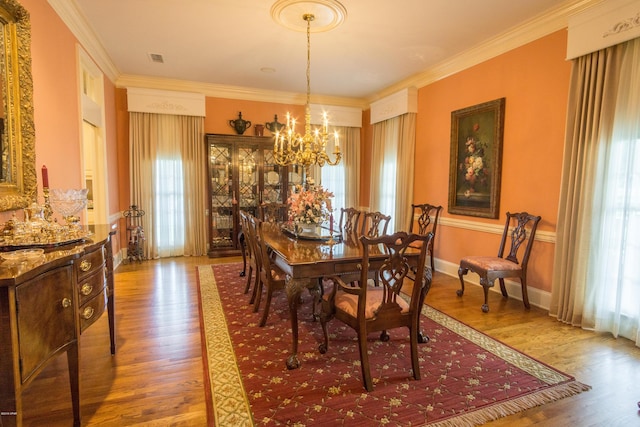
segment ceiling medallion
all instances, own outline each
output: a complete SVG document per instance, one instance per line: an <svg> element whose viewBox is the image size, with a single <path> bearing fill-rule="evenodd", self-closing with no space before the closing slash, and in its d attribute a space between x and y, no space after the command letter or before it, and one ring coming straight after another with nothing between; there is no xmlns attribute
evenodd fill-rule
<svg viewBox="0 0 640 427"><path fill-rule="evenodd" d="M314 16L314 24L311 32L317 33L329 31L337 27L342 24L346 18L347 12L346 8L339 2L335 0L277 0L271 8L271 15L273 20L280 25L292 30L302 32L307 31L307 26L305 21L299 18L305 14L310 14Z"/></svg>

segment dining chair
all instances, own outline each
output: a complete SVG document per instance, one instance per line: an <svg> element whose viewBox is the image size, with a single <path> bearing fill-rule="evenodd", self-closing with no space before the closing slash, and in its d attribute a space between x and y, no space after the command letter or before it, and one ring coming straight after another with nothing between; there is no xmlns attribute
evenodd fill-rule
<svg viewBox="0 0 640 427"><path fill-rule="evenodd" d="M430 242L428 250L430 258L430 263L432 271L435 271L434 264L434 245L439 217L443 206L437 206L426 203L424 204L412 204L412 217L409 226L409 233L414 232L414 225L418 226L417 227L416 233L424 235L430 232L433 233L433 237Z"/></svg>
<svg viewBox="0 0 640 427"><path fill-rule="evenodd" d="M284 289L286 275L281 269L271 262L271 253L264 239L264 228L274 226L274 224L262 221L257 218L252 218L256 232L256 252L258 255L258 262L260 266L260 280L258 281L257 294L254 304L254 313L259 310L263 289L265 289L265 304L259 326L264 326L267 320L271 303L273 292L279 290Z"/></svg>
<svg viewBox="0 0 640 427"><path fill-rule="evenodd" d="M526 212L514 213L507 212L505 226L503 231L497 256L468 256L461 259L458 271L461 289L456 291L458 296L463 296L465 288L463 276L470 270L480 276L480 282L484 291L484 303L481 308L484 313L489 312L488 299L489 288L493 287L495 279L498 279L503 297L507 298L508 296L504 281L505 278L519 278L521 283L523 301L525 308L530 309L527 290L527 267L537 227L542 217L532 215ZM519 261L518 257L521 248L523 252ZM508 244L508 254L504 256Z"/></svg>
<svg viewBox="0 0 640 427"><path fill-rule="evenodd" d="M361 225L360 235L370 237L378 237L386 234L389 223L392 217L385 215L380 212L364 212L360 215L362 216Z"/></svg>
<svg viewBox="0 0 640 427"><path fill-rule="evenodd" d="M433 238L431 232L427 235L410 234L401 231L394 234L373 238L361 235L360 240L363 250L363 255L360 271L361 276L358 282L365 286L355 286L351 283L345 283L340 276L328 276L331 288L322 298L320 318L324 340L319 346L320 353L325 354L329 349L328 322L334 318L344 323L356 331L358 343L363 384L367 391L373 391L373 382L370 371L367 337L370 332L380 332L381 341L390 341L388 330L404 327L408 328L413 376L417 381L421 378L418 354L418 338L420 314L424 298L431 286L431 271L426 264L426 256L429 240ZM406 254L407 249L416 250L409 247L416 242L421 242L417 261L415 281L409 291L402 292L407 276L411 269L411 265ZM361 266L371 266L370 257L384 253L388 258L375 270L380 285L374 286L367 284L370 270Z"/></svg>
<svg viewBox="0 0 640 427"><path fill-rule="evenodd" d="M350 235L354 233L358 233L359 230L361 211L352 207L347 208L341 208L340 211L339 228L340 232L346 235Z"/></svg>
<svg viewBox="0 0 640 427"><path fill-rule="evenodd" d="M261 221L276 223L283 223L287 221L288 213L288 205L285 203L272 202L270 203L263 203L258 206L259 217Z"/></svg>
<svg viewBox="0 0 640 427"><path fill-rule="evenodd" d="M241 224L245 241L248 264L247 281L245 286L244 293L247 294L251 288L252 280L253 278L253 289L249 303L254 305L259 287L260 273L260 268L258 252L254 216L245 211L240 211L240 216Z"/></svg>

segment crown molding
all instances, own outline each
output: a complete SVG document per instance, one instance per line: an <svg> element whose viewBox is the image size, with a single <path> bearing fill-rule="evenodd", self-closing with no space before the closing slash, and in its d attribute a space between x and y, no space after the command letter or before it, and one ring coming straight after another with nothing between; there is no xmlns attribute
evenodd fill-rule
<svg viewBox="0 0 640 427"><path fill-rule="evenodd" d="M505 32L468 49L424 71L397 83L367 98L370 103L406 88L414 86L420 88L457 73L557 31L568 28L569 17L602 2L604 0L570 0L518 25Z"/></svg>
<svg viewBox="0 0 640 427"><path fill-rule="evenodd" d="M244 87L213 84L155 77L136 75L129 75L123 74L116 81L116 87L133 87L201 93L207 96L223 98L286 104L293 105L304 105L306 101L306 94L266 90ZM358 108L362 110L368 108L366 100L361 99L312 95L311 102L317 104L338 106Z"/></svg>
<svg viewBox="0 0 640 427"><path fill-rule="evenodd" d="M113 82L115 82L120 73L95 34L78 9L75 1L63 0L47 0L50 5L77 39L83 48L96 63L107 77Z"/></svg>

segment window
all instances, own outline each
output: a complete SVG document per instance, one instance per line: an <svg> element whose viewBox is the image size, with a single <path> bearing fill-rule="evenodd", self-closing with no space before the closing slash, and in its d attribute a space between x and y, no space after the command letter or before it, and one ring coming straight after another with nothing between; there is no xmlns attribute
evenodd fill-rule
<svg viewBox="0 0 640 427"><path fill-rule="evenodd" d="M155 233L160 257L182 255L184 244L184 231L185 227L184 214L184 194L183 169L181 159L160 158L156 161L155 194L155 212L159 213L155 219Z"/></svg>

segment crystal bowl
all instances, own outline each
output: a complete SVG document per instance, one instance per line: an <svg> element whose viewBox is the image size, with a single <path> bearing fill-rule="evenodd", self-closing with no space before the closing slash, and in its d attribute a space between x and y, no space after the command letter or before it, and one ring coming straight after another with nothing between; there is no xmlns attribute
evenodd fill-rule
<svg viewBox="0 0 640 427"><path fill-rule="evenodd" d="M52 209L60 214L69 222L78 222L73 220L75 215L87 206L87 199L88 189L49 189L49 198Z"/></svg>

